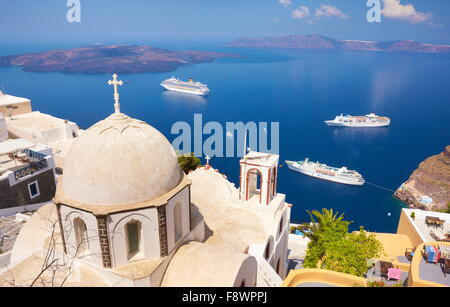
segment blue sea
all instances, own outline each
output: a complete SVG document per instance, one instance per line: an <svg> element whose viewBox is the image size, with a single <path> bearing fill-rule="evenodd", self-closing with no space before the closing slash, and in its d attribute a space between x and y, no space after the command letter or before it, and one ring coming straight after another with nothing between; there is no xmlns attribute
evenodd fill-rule
<svg viewBox="0 0 450 307"><path fill-rule="evenodd" d="M174 122L185 121L192 124L194 113L203 114L203 121L232 122L280 122L280 148L281 162L308 158L335 166L343 166L360 171L367 181L388 189L380 189L368 184L362 187L348 186L319 180L291 171L284 165L279 171L278 191L287 195L287 201L292 204L292 221L303 222L309 220L306 210L332 208L345 214L346 219L353 221L352 231L363 225L370 231L395 232L403 204L394 198L392 192L403 183L425 158L440 153L450 142L450 55L377 53L366 52L253 49L227 48L219 41L207 41L133 40L119 43L136 43L174 49L215 51L241 54L239 59L221 59L214 62L181 67L175 72L122 75L118 77L131 82L120 89L122 111L128 115L145 121L159 130L171 141L177 136L170 133ZM20 67L0 67L0 84L7 93L32 99L34 109L76 122L84 130L113 112L112 89L105 83L112 77L108 74L91 75L23 72ZM341 114L363 115L371 112L390 117L393 124L387 128L369 129L331 128L322 122ZM184 79L192 77L208 84L212 93L206 98L164 92L158 83L174 75ZM0 46L0 55L80 46L90 42L14 44ZM239 170L238 158L212 158L211 164L227 175L238 186Z"/></svg>

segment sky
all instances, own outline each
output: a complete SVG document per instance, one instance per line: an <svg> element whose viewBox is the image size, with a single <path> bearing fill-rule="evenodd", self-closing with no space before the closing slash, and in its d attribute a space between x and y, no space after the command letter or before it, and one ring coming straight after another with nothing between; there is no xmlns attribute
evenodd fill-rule
<svg viewBox="0 0 450 307"><path fill-rule="evenodd" d="M450 44L449 19L450 0L381 0L382 15L380 23L368 23L366 16L368 11L367 0L168 0L12 0L0 0L0 38L2 42L19 43L29 42L82 40L91 41L115 40L119 43L133 38L158 36L167 38L206 39L214 39L226 41L236 38L294 34L319 34L339 39L384 40L396 40L409 39L425 42ZM81 6L81 22L68 23L66 15L69 9L67 1L79 2Z"/></svg>

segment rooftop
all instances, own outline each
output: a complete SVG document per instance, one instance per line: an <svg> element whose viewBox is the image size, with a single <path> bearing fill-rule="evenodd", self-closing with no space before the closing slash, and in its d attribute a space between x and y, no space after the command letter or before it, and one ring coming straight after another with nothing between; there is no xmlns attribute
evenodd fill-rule
<svg viewBox="0 0 450 307"><path fill-rule="evenodd" d="M450 274L448 274L444 273L444 268L443 263L438 263L436 264L432 263L428 263L423 259L421 259L420 266L420 274L419 272L420 279L427 281L431 281L437 283L447 286L450 286Z"/></svg>
<svg viewBox="0 0 450 307"><path fill-rule="evenodd" d="M19 172L16 174L16 179L21 178L27 174L30 174L30 171L23 174L19 174L23 168L28 167L32 169L32 173L47 167L49 165L44 161L46 156L47 155L27 148L14 151L4 155L0 155L0 176L1 176L8 171ZM46 146L38 144L40 146Z"/></svg>
<svg viewBox="0 0 450 307"><path fill-rule="evenodd" d="M7 155L7 154L16 152L25 149L34 147L36 144L28 140L22 139L8 139L8 140L1 142L0 143L0 156Z"/></svg>
<svg viewBox="0 0 450 307"><path fill-rule="evenodd" d="M277 155L265 153L261 153L252 151L250 151L246 156L242 158L240 162L252 163L256 163L265 166L271 167L277 165L279 158L279 156Z"/></svg>
<svg viewBox="0 0 450 307"><path fill-rule="evenodd" d="M5 94L1 91L0 92L0 106L4 106L14 104L30 102L30 100L25 98L13 96Z"/></svg>
<svg viewBox="0 0 450 307"><path fill-rule="evenodd" d="M379 259L386 261L392 261L397 260L399 256L403 256L407 248L414 248L413 244L410 239L407 235L400 234L378 233L374 233L376 239L382 243L384 251L384 255Z"/></svg>
<svg viewBox="0 0 450 307"><path fill-rule="evenodd" d="M26 213L24 214L19 214L12 216L4 217L0 217L0 254L9 252L13 247L15 241L20 231L28 219L33 213Z"/></svg>
<svg viewBox="0 0 450 307"><path fill-rule="evenodd" d="M210 230L206 244L211 245L218 245L225 246L231 250L241 252L251 244L266 244L266 239L264 221L251 210L249 210L244 207L239 208L235 203L239 203L238 196L238 192L234 185L225 179L223 175L213 169L208 170L201 168L187 175L192 181L192 186L191 193L192 200L205 220L205 222Z"/></svg>
<svg viewBox="0 0 450 307"><path fill-rule="evenodd" d="M450 214L437 212L425 211L414 209L404 209L405 213L412 223L416 231L421 238L423 242L427 242L440 241L437 239L445 239L445 235L450 232ZM426 225L426 217L431 217L438 218L445 222L441 227L437 227L433 225ZM411 214L414 210L415 214L415 219L411 219Z"/></svg>
<svg viewBox="0 0 450 307"><path fill-rule="evenodd" d="M17 159L14 159L7 156L0 156L0 176L2 176L5 172L10 171L14 171L28 164L29 163L26 163Z"/></svg>
<svg viewBox="0 0 450 307"><path fill-rule="evenodd" d="M66 123L73 124L74 123L58 118L54 117L50 115L36 111L34 112L16 115L12 119L6 118L8 129L13 128L18 128L29 131L34 132L38 132L47 131L61 126Z"/></svg>
<svg viewBox="0 0 450 307"><path fill-rule="evenodd" d="M413 286L430 287L443 287L450 286L450 276L449 271L445 272L445 264L448 260L449 254L444 251L450 249L450 242L427 242L419 245L416 249L411 264L410 276ZM440 251L437 254L436 251Z"/></svg>
<svg viewBox="0 0 450 307"><path fill-rule="evenodd" d="M0 176L5 172L9 170L14 170L19 168L27 164L24 160L19 159L15 159L11 156L9 154L34 146L34 143L23 139L10 139L0 143Z"/></svg>

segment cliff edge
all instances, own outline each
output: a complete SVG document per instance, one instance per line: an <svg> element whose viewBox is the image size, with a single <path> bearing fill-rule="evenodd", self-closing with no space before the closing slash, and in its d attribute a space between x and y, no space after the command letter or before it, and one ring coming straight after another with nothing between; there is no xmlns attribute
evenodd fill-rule
<svg viewBox="0 0 450 307"><path fill-rule="evenodd" d="M450 145L445 148L444 152L434 156L430 157L420 164L418 169L416 169L408 180L395 192L395 196L399 199L407 203L410 208L419 208L425 210L440 210L449 208L450 202Z"/></svg>

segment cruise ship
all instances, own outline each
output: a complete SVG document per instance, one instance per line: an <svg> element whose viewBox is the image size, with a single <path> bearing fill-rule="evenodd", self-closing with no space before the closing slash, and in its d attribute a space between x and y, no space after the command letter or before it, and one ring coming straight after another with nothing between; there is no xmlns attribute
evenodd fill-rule
<svg viewBox="0 0 450 307"><path fill-rule="evenodd" d="M349 170L345 167L339 168L327 166L326 164L322 164L318 162L310 162L308 158L303 161L296 162L290 161L286 161L289 168L300 173L317 178L344 184L361 186L364 185L365 181L359 173L355 171Z"/></svg>
<svg viewBox="0 0 450 307"><path fill-rule="evenodd" d="M373 113L363 116L353 116L349 115L345 116L342 115L338 116L333 120L325 121L325 123L329 126L352 127L384 127L390 125L390 119L387 117L380 117Z"/></svg>
<svg viewBox="0 0 450 307"><path fill-rule="evenodd" d="M173 77L171 78L166 80L161 83L161 86L170 91L180 92L183 93L191 94L203 96L208 95L210 91L206 85L199 82L195 82L191 77L187 82L179 80L178 78Z"/></svg>

